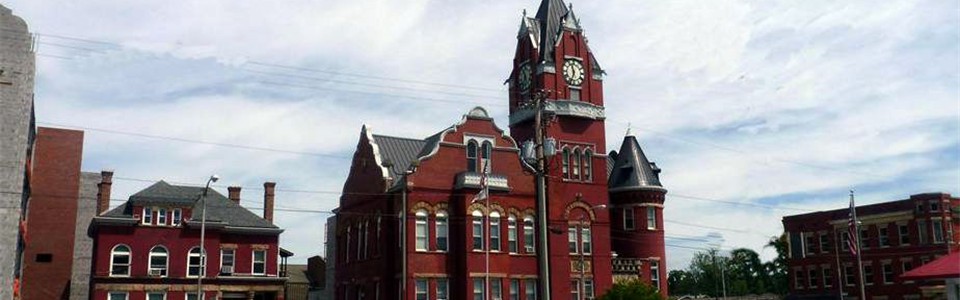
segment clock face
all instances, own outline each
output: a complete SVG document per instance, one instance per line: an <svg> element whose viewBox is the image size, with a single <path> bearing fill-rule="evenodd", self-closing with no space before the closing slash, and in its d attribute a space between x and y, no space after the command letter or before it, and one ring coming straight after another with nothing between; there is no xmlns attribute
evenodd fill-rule
<svg viewBox="0 0 960 300"><path fill-rule="evenodd" d="M579 60L569 59L564 62L563 67L563 74L564 78L568 84L575 86L581 85L583 81L585 76L585 72L582 64Z"/></svg>
<svg viewBox="0 0 960 300"><path fill-rule="evenodd" d="M530 87L532 83L532 69L529 64L525 64L520 67L518 77L518 81L519 87L521 91L527 91Z"/></svg>

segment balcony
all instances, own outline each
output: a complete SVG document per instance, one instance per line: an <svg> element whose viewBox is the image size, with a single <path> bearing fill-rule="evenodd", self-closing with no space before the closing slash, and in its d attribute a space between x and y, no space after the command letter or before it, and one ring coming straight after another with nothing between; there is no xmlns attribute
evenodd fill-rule
<svg viewBox="0 0 960 300"><path fill-rule="evenodd" d="M482 174L478 172L468 172L470 171L457 174L455 185L455 189L462 189L467 188L480 189L480 181ZM510 190L507 177L501 174L488 174L487 181L488 186L491 191L508 191Z"/></svg>
<svg viewBox="0 0 960 300"><path fill-rule="evenodd" d="M604 107L585 102L566 100L558 100L554 101L544 101L544 112L549 115L562 116L570 116L596 120L605 120L605 112ZM533 118L535 115L535 109L532 105L519 108L510 115L510 126L518 124Z"/></svg>

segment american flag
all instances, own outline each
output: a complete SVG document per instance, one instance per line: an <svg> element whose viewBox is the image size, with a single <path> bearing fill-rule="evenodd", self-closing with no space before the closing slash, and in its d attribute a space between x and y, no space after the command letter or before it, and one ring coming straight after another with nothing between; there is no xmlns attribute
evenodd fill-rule
<svg viewBox="0 0 960 300"><path fill-rule="evenodd" d="M858 238L857 225L854 200L851 193L850 203L848 217L849 215L848 228L848 237L847 241L849 250L851 254L855 256L858 255L859 251L857 247L858 243L857 242Z"/></svg>
<svg viewBox="0 0 960 300"><path fill-rule="evenodd" d="M475 202L487 199L488 195L488 173L490 172L490 168L489 163L485 162L481 159L482 170L480 180L480 191L472 200L472 202Z"/></svg>

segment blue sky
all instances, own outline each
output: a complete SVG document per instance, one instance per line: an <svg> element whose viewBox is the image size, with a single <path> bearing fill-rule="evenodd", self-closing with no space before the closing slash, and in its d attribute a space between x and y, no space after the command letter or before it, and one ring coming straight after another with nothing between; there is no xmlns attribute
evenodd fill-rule
<svg viewBox="0 0 960 300"><path fill-rule="evenodd" d="M266 151L150 138L87 130L84 151L84 170L114 169L118 178L114 194L121 199L150 184L143 179L202 184L209 173L221 174L222 184L255 188L269 180L278 182L277 207L322 210L334 209L362 124L369 124L377 134L425 137L451 124L474 105L486 106L502 128L506 126L506 93L502 83L509 74L521 10L536 11L537 1L286 1L274 3L224 1L69 1L3 0L40 35L36 103L39 122L282 150ZM845 207L848 189L856 189L859 203L883 202L925 192L960 193L960 22L957 1L574 1L594 53L608 73L605 83L608 148L617 150L629 122L649 157L659 164L667 194L668 268L684 267L693 250L682 247L749 247L771 258L773 250L762 248L768 238L780 233L783 215ZM276 222L287 229L281 245L297 254L295 263L322 252L324 214L280 211ZM263 191L245 189L242 203L258 208ZM268 63L303 69L270 67Z"/></svg>

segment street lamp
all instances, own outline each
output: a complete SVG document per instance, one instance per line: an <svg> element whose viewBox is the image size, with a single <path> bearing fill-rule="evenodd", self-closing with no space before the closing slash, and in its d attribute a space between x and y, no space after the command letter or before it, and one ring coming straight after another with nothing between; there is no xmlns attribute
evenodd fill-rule
<svg viewBox="0 0 960 300"><path fill-rule="evenodd" d="M206 198L211 183L218 181L219 177L215 174L210 176L206 183L203 191L198 200L201 201L201 219L200 242L200 258L201 268L200 266L197 282L197 300L203 299L202 284L202 279L206 272L207 266L205 244L204 246L205 238L206 206Z"/></svg>

